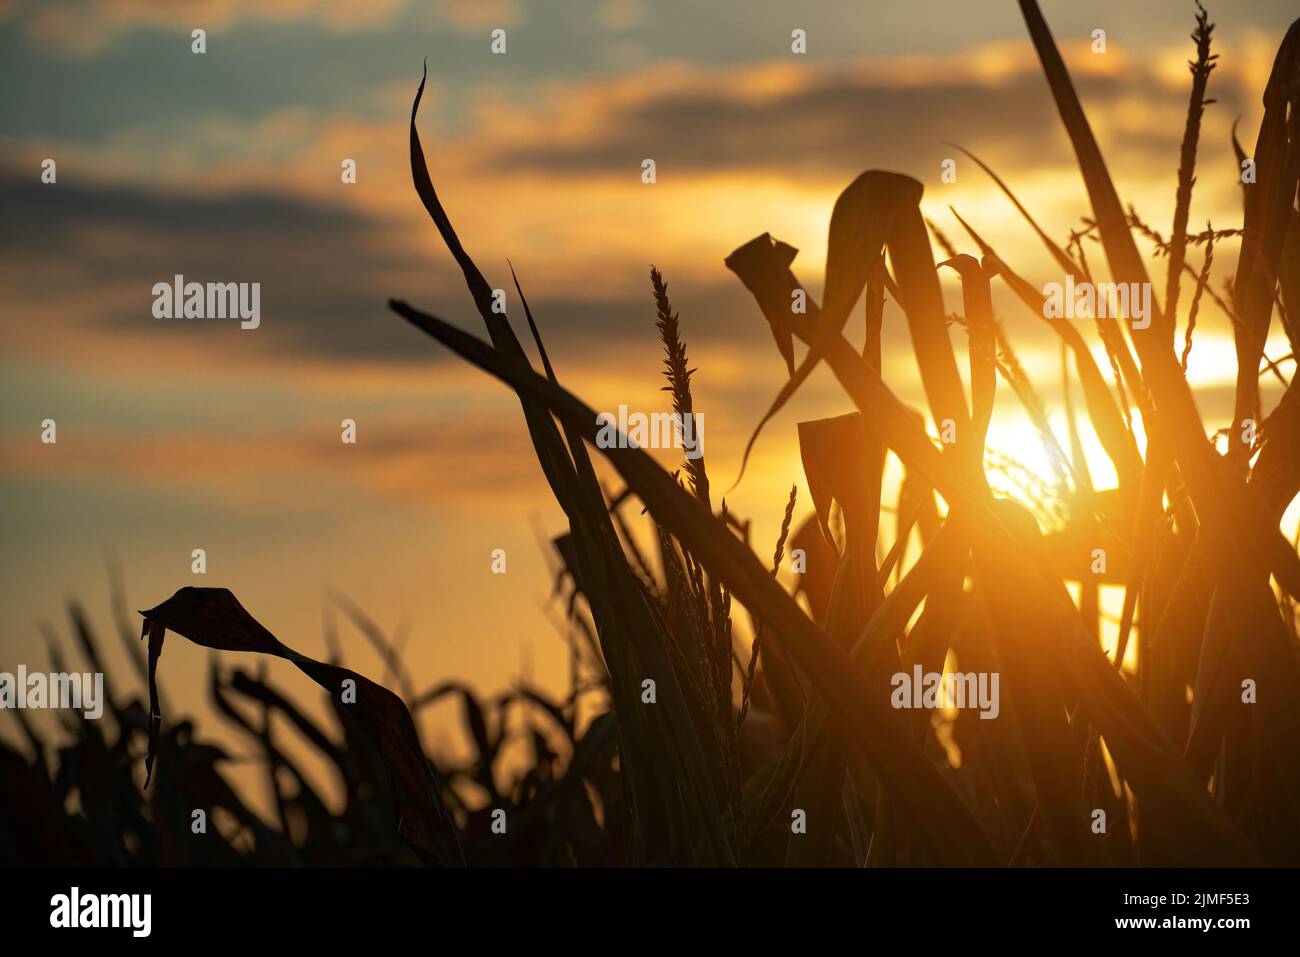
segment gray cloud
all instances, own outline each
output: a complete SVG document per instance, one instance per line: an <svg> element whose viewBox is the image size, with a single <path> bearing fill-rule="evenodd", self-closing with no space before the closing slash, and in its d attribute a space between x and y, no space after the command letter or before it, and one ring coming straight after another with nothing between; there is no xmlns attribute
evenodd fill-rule
<svg viewBox="0 0 1300 957"><path fill-rule="evenodd" d="M8 212L9 229L0 238L0 254L6 263L8 293L35 304L59 300L71 288L83 294L108 290L92 317L47 314L47 323L58 328L80 321L121 332L188 338L205 348L264 349L279 353L339 357L397 357L410 353L411 333L386 317L387 275L424 268L422 259L382 248L386 225L343 208L256 191L217 196L192 192L159 192L135 186L80 181L63 169L57 186L42 185L34 174L0 170L0 203ZM169 280L175 273L197 281L261 282L263 325L253 337L234 336L229 327L195 322L160 322L151 315L153 282ZM138 302L130 302L121 290L139 288Z"/></svg>
<svg viewBox="0 0 1300 957"><path fill-rule="evenodd" d="M34 172L0 168L0 206L6 209L9 228L0 234L0 256L9 298L45 309L45 323L56 332L86 326L120 333L189 339L197 349L242 353L253 348L286 357L349 360L428 361L448 355L386 309L389 297L403 298L481 335L483 330L458 273L429 226L430 241L411 252L393 249L394 225L342 208L257 191L220 196L81 181L61 169L58 185L42 185ZM647 266L627 275L626 288L644 282L645 293L599 300L530 295L530 303L549 348L559 357L582 358L625 345L657 346ZM179 273L192 281L260 281L263 323L253 335L235 335L232 327L211 323L155 320L151 313L153 284ZM686 320L690 340L732 340L766 328L739 284L728 282L720 261L717 285L673 283L672 293ZM70 289L95 304L92 315L69 314L58 306ZM511 311L518 335L531 340L521 314ZM520 263L523 286L528 291L527 269ZM123 290L138 290L138 297L120 295Z"/></svg>
<svg viewBox="0 0 1300 957"><path fill-rule="evenodd" d="M910 171L938 169L939 160L953 154L946 141L956 142L983 155L986 160L1024 166L1028 156L1037 165L1070 164L1073 158L1046 85L1038 72L1024 72L995 87L971 82L904 85L883 84L847 75L830 75L813 86L760 102L713 91L673 92L654 98L597 126L588 139L572 143L542 143L502 153L493 160L501 171L537 170L548 174L577 176L636 169L643 158L654 157L662 178L676 170L707 171L763 169L792 174L851 175L873 166ZM1186 106L1186 93L1157 86L1143 70L1124 77L1086 76L1076 79L1086 109L1097 116L1118 108L1121 96L1138 92L1150 104L1178 118ZM1168 126L1149 129L1121 146L1128 155L1137 149L1175 163L1183 125L1177 120ZM1218 111L1239 112L1245 98L1231 80L1216 78L1213 91Z"/></svg>

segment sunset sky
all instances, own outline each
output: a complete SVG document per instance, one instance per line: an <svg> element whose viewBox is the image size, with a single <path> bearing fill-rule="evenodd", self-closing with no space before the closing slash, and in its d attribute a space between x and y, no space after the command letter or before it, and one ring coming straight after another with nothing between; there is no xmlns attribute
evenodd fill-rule
<svg viewBox="0 0 1300 957"><path fill-rule="evenodd" d="M489 691L525 674L563 690L567 674L542 542L566 528L532 454L517 401L504 387L456 359L385 309L394 296L484 335L462 280L410 186L406 122L425 59L430 77L419 124L433 179L464 243L494 286L509 287L513 262L562 381L597 410L666 408L648 265L663 269L687 341L711 473L730 485L742 446L786 375L765 323L722 259L763 231L801 249L794 272L820 293L830 210L838 193L863 169L897 169L925 183L924 213L963 251L976 252L947 208L950 204L1036 286L1062 277L989 178L946 143L957 142L990 163L1060 242L1088 211L1078 172L1014 2L641 2L245 0L0 3L0 204L5 220L0 261L0 516L4 529L0 671L47 666L43 621L68 641L65 600L79 597L108 636L107 553L123 565L132 609L151 607L185 584L225 585L283 642L323 657L322 616L333 593L346 595L389 631L409 627L408 658L421 688L453 675ZM1042 2L1124 200L1167 235L1188 91L1192 2ZM1264 84L1294 2L1210 5L1219 65L1211 76L1191 225L1240 226L1240 187L1229 131L1253 148ZM752 519L759 554L769 554L789 485L802 482L794 423L850 410L832 380L821 372L767 430L729 508ZM197 281L261 282L262 326L153 318L151 286L178 274ZM1064 439L1057 340L998 285L998 314ZM1229 329L1218 314L1203 319L1189 371L1207 425L1228 423L1234 362ZM205 651L175 640L164 654L163 682L183 712L203 714ZM886 317L885 381L908 402L921 398L902 315L891 305ZM1028 421L1004 389L990 444L1031 466L1042 460ZM378 677L383 668L355 632L343 626L349 664ZM285 663L272 675L308 700L319 692ZM948 310L962 309L954 273L942 271ZM491 549L507 549L508 574L490 574ZM207 549L207 575L191 575L191 549ZM357 445L339 442L341 419L357 420ZM957 182L940 183L940 162L956 156ZM488 35L505 28L508 52L494 56ZM807 55L790 52L794 28L807 31ZM207 53L191 53L192 29L207 30ZM40 443L45 418L57 421L57 445ZM657 161L657 183L641 183L642 159ZM43 159L57 161L57 183L40 182ZM357 183L340 182L342 160L356 160ZM1107 52L1090 52L1091 31L1106 30Z"/></svg>

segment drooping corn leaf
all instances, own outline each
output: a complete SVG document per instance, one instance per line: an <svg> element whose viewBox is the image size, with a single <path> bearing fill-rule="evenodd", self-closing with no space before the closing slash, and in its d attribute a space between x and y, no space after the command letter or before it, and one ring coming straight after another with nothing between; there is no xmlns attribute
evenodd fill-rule
<svg viewBox="0 0 1300 957"><path fill-rule="evenodd" d="M464 863L456 831L419 742L409 711L397 695L354 671L314 660L293 650L279 640L247 612L227 588L184 587L158 606L141 612L149 638L151 681L167 629L199 645L219 650L270 655L288 661L330 693L342 699L346 690L355 693L355 705L343 712L353 717L385 760L402 808L399 829L408 842L437 862L448 865ZM151 711L158 726L162 722L151 690ZM150 748L151 759L156 750L156 740Z"/></svg>

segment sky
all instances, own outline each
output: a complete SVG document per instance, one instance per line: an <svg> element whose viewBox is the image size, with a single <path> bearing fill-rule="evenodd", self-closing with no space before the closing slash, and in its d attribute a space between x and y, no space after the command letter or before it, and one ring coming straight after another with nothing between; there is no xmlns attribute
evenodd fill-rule
<svg viewBox="0 0 1300 957"><path fill-rule="evenodd" d="M407 141L410 104L426 62L429 80L419 123L432 176L460 236L494 287L509 288L513 263L562 381L596 409L665 409L649 265L662 269L687 342L712 475L735 476L744 442L782 382L785 367L752 300L721 263L731 250L765 231L800 249L794 271L819 294L831 206L858 172L883 167L924 183L923 211L960 250L974 252L949 208L957 209L1032 283L1060 280L1049 257L988 178L949 144L960 144L990 164L1060 242L1088 211L1080 178L1014 2L842 2L577 0L199 0L162 5L141 0L0 3L0 503L2 529L0 671L47 666L50 640L70 649L66 603L80 600L103 634L110 630L108 565L121 566L131 609L151 607L185 584L225 585L280 639L308 655L326 656L323 626L346 596L403 645L420 688L454 676L490 692L524 676L557 691L568 681L546 541L566 528L531 451L516 399L385 309L394 296L483 335L465 286L411 187ZM1192 2L1042 3L1122 195L1167 235L1188 93ZM1293 4L1263 1L1211 5L1217 61L1202 133L1192 225L1240 226L1240 191L1231 127L1250 150L1260 118L1260 97ZM767 555L791 484L803 485L794 425L850 410L831 378L819 373L761 438L744 482L727 497ZM194 281L260 282L261 326L154 318L152 286L180 274ZM1043 323L997 290L997 313L1064 439L1058 347ZM1211 429L1230 420L1233 347L1222 316L1203 317L1188 373ZM176 640L164 655L163 680L182 713L204 715L206 652ZM886 317L884 379L906 401L922 401L902 315L891 305ZM1000 453L1043 469L1032 426L1003 391L990 440ZM378 676L384 669L353 628L340 624L348 664ZM315 689L280 662L272 676L308 699ZM962 308L956 278L941 270L948 309ZM357 422L357 443L340 442L341 420ZM206 574L192 574L193 548L206 550ZM507 574L490 572L496 548L507 551ZM57 443L41 443L43 420L56 420ZM956 182L941 181L941 163L956 156ZM456 749L454 736L432 728L435 746ZM806 31L806 53L791 52L793 30ZM645 158L656 160L656 182L641 182ZM193 52L192 30L206 30L206 52ZM43 160L55 160L56 182L42 182ZM505 31L505 53L491 51L496 29Z"/></svg>

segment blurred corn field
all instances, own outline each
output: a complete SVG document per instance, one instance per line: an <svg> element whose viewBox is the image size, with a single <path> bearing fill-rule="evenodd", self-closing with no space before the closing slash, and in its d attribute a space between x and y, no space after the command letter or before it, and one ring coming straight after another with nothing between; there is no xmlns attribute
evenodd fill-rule
<svg viewBox="0 0 1300 957"><path fill-rule="evenodd" d="M1079 229L1055 241L979 159L1061 270L1047 281L1154 283L1150 321L1048 319L1044 295L954 210L965 236L947 237L921 217L922 184L900 173L865 171L834 203L820 306L792 271L797 250L766 233L739 246L724 263L750 293L789 371L747 447L822 363L843 387L844 414L797 425L808 503L791 491L777 541L756 543L719 492L732 482L702 456L669 473L640 448L598 448L596 412L563 386L517 279L515 287L537 360L493 305L493 291L458 238L427 170L412 108L411 163L416 191L459 267L489 336L485 341L397 300L393 311L516 393L537 459L570 528L552 542L574 679L563 700L522 684L486 699L452 680L420 692L390 640L355 608L349 613L386 660L396 693L333 660L308 659L269 634L228 590L185 588L144 614L144 644L117 625L137 664L134 697L110 679L108 721L67 720L64 743L45 742L17 711L31 753L0 749L0 861L23 863L855 866L934 865L1300 865L1300 555L1279 526L1300 485L1300 395L1264 349L1275 315L1294 354L1300 342L1300 20L1280 42L1253 151L1240 228L1190 231L1201 118L1217 57L1204 10L1193 24L1189 102L1167 234L1123 204L1047 25L1033 0L1019 2L1090 201ZM275 799L270 821L251 811L222 770L228 758L187 723L170 723L158 678L167 632L212 649L284 658L321 686L337 727L311 720L265 675L212 663L211 693L220 715L254 747ZM992 305L995 282L1060 337L1069 435L1058 436ZM1055 481L1018 499L993 492L989 474L1012 467L984 446L999 386L1012 390L1041 437ZM1232 323L1238 363L1232 424L1206 424L1184 373L1198 318L1214 309ZM915 669L999 674L1000 714L891 707L891 677ZM652 268L646 314L657 322L672 410L691 415L693 370L664 275ZM889 388L880 347L887 299L904 314L928 408L906 407ZM459 699L471 757L461 764L427 755L412 717L445 698ZM345 789L341 812L313 789L299 764L304 746L318 753ZM1096 488L1082 452L1089 429L1114 467L1115 488ZM1104 650L1100 588L1123 588L1117 643ZM220 809L224 825L200 841L191 836L191 808ZM72 631L97 671L99 638L75 608ZM938 269L961 278L962 314L946 313ZM904 469L897 502L882 502L887 457ZM862 303L866 347L852 348L843 332ZM1286 387L1273 409L1261 407L1261 374ZM1221 295L1209 280L1237 248L1234 276ZM506 761L507 738L524 741L524 757Z"/></svg>

